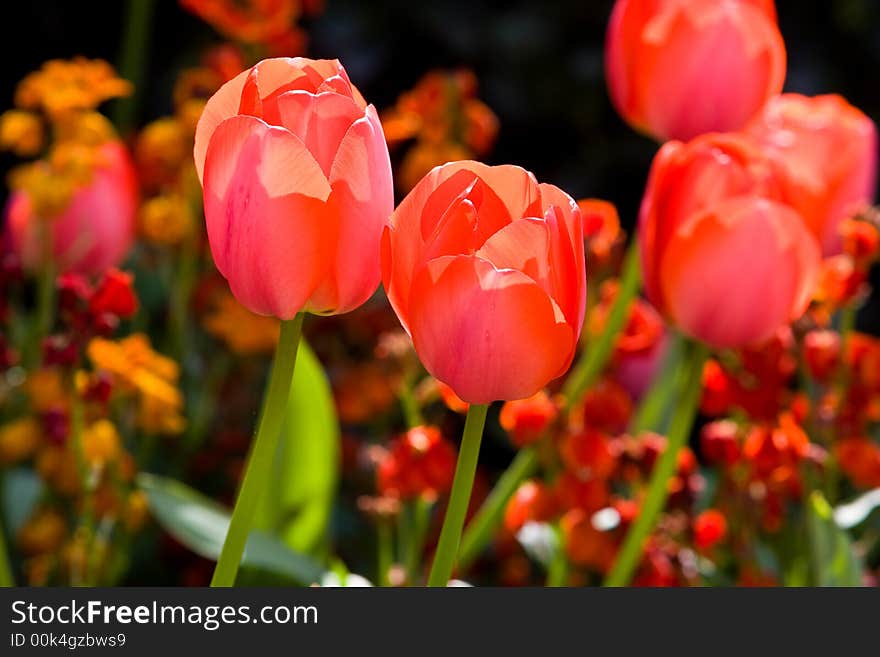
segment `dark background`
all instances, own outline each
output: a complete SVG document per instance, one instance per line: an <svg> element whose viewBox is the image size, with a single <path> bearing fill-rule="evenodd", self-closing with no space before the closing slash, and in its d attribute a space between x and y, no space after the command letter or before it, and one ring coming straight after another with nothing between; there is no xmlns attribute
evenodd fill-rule
<svg viewBox="0 0 880 657"><path fill-rule="evenodd" d="M501 130L497 144L488 161L521 164L542 180L560 185L575 197L598 196L615 202L625 226L633 225L655 143L632 132L616 115L606 95L603 67L603 36L613 0L559 0L499 2L488 0L434 0L422 3L399 0L326 0L323 13L302 23L310 37L309 56L340 58L367 99L383 110L432 67L472 67L480 80L480 95L499 116ZM880 121L880 80L875 74L880 64L880 0L777 0L779 20L788 51L787 90L810 94L838 92L875 119ZM118 62L126 2L50 0L4 3L0 108L10 107L16 82L48 58L84 55ZM203 46L220 40L211 27L178 7L174 0L157 0L145 88L142 92L138 124L170 112L171 89L178 69L196 62ZM872 302L860 317L862 323L880 329L880 310ZM0 155L0 171L5 172L15 160Z"/></svg>

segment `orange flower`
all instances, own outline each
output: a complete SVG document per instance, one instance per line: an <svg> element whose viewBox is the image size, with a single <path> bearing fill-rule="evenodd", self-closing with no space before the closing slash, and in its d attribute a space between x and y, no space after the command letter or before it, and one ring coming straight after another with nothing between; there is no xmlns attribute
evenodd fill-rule
<svg viewBox="0 0 880 657"><path fill-rule="evenodd" d="M43 125L38 116L30 112L17 110L10 110L0 115L0 149L10 150L20 157L28 157L36 155L43 148L44 138L44 132Z"/></svg>
<svg viewBox="0 0 880 657"><path fill-rule="evenodd" d="M277 343L280 327L278 320L274 318L256 315L237 302L231 294L225 290L219 292L215 297L213 308L202 322L208 332L225 342L233 352L242 355L249 355L261 353L272 353Z"/></svg>
<svg viewBox="0 0 880 657"><path fill-rule="evenodd" d="M584 236L587 248L588 264L600 268L609 267L613 250L623 242L624 235L620 227L619 215L616 208L612 203L598 199L583 199L578 201L578 206L581 211L584 227Z"/></svg>
<svg viewBox="0 0 880 657"><path fill-rule="evenodd" d="M556 417L558 413L558 405L549 397L545 391L541 390L531 397L525 399L506 402L502 407L499 417L500 424L508 433L512 442L519 447L523 447L540 439L547 428Z"/></svg>
<svg viewBox="0 0 880 657"><path fill-rule="evenodd" d="M516 533L528 522L545 522L550 520L556 512L556 501L551 490L538 480L529 480L520 484L508 502L504 513L504 527L512 533Z"/></svg>
<svg viewBox="0 0 880 657"><path fill-rule="evenodd" d="M43 431L38 421L32 417L21 418L0 426L0 463L7 465L16 463L28 458L34 454L41 442Z"/></svg>
<svg viewBox="0 0 880 657"><path fill-rule="evenodd" d="M115 72L108 62L77 57L71 60L52 60L45 63L40 70L25 77L16 89L15 102L18 107L33 110L42 109L51 119L61 119L70 112L93 109L108 99L128 96L133 89L129 82L116 76Z"/></svg>
<svg viewBox="0 0 880 657"><path fill-rule="evenodd" d="M852 480L858 487L868 489L880 486L880 446L867 438L849 438L838 441L834 446L834 454L841 468Z"/></svg>
<svg viewBox="0 0 880 657"><path fill-rule="evenodd" d="M295 45L297 30L293 25L300 14L300 0L208 0L180 0L181 6L209 23L219 32L228 38L246 43L267 45L276 44ZM286 52L287 55L299 54L299 52Z"/></svg>
<svg viewBox="0 0 880 657"><path fill-rule="evenodd" d="M561 518L560 523L566 553L573 564L603 572L607 571L613 561L616 550L612 537L606 532L601 532L594 527L590 515L582 510L578 509L571 509Z"/></svg>

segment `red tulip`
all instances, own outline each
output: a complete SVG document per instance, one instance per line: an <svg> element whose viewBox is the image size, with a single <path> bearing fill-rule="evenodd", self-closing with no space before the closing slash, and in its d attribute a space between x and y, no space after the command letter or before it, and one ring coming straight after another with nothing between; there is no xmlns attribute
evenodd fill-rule
<svg viewBox="0 0 880 657"><path fill-rule="evenodd" d="M873 121L838 95L808 97L796 94L784 94L770 101L761 114L747 127L747 131L762 143L769 152L787 168L789 176L785 200L801 213L810 229L820 242L825 256L840 253L842 247L840 231L841 222L872 202L874 194L877 162L877 130Z"/></svg>
<svg viewBox="0 0 880 657"><path fill-rule="evenodd" d="M196 167L203 184L208 237L217 268L226 277L237 300L256 313L290 319L301 310L326 314L348 312L368 300L379 282L379 242L382 229L394 206L390 163L381 125L373 105L367 105L338 61L280 58L265 60L229 81L209 100L197 127L194 151Z"/></svg>
<svg viewBox="0 0 880 657"><path fill-rule="evenodd" d="M798 213L780 201L781 187L778 170L745 136L708 134L686 144L671 141L660 150L653 163L640 214L639 235L646 294L658 310L689 335L716 347L734 347L769 339L779 327L798 317L806 308L819 267L819 247Z"/></svg>
<svg viewBox="0 0 880 657"><path fill-rule="evenodd" d="M606 38L606 75L612 100L620 114L634 127L659 139L690 139L706 132L739 130L758 112L767 100L780 92L785 78L786 56L784 44L776 23L775 8L771 0L617 0L611 17Z"/></svg>
<svg viewBox="0 0 880 657"><path fill-rule="evenodd" d="M462 400L474 404L528 398L569 368L582 326L586 285L581 220L577 206L568 195L552 185L538 184L532 174L513 165L493 167L466 160L436 167L415 186L393 214L382 240L382 279L391 303L430 374L448 385Z"/></svg>
<svg viewBox="0 0 880 657"><path fill-rule="evenodd" d="M34 271L43 265L45 243L44 226L50 226L53 258L56 269L60 272L75 272L87 275L96 275L120 263L127 254L134 238L134 226L138 195L136 173L128 151L120 142L108 142L98 149L95 168L88 183L75 191L67 207L56 217L41 218L34 215L32 201L26 192L18 191L11 195L7 208L7 232L12 249L18 253L25 267Z"/></svg>

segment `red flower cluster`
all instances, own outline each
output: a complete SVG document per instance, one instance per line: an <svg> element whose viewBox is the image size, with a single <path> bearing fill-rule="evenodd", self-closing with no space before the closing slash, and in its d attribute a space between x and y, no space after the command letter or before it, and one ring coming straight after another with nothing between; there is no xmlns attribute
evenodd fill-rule
<svg viewBox="0 0 880 657"><path fill-rule="evenodd" d="M436 427L422 426L413 428L391 442L386 453L379 462L377 472L377 480L380 493L385 496L407 499L421 497L432 500L449 491L451 487L456 463L456 451Z"/></svg>

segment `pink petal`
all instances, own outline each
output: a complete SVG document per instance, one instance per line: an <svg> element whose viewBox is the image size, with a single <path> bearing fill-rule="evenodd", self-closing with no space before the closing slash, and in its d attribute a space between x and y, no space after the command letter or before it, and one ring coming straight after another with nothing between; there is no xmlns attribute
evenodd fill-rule
<svg viewBox="0 0 880 657"><path fill-rule="evenodd" d="M347 312L364 303L377 288L380 277L380 242L383 229L393 209L393 187L390 161L382 127L373 106L369 106L366 115L351 125L341 142L330 172L331 195L330 206L338 227L338 234L330 274L311 300L309 306L319 312Z"/></svg>
<svg viewBox="0 0 880 657"><path fill-rule="evenodd" d="M430 262L415 278L409 303L412 335L415 348L425 366L434 377L450 386L461 399L470 403L486 403L501 399L508 400L530 397L569 366L575 344L573 330L559 317L552 301L540 287L523 273L512 270L498 270L485 260L471 256L448 256Z"/></svg>
<svg viewBox="0 0 880 657"><path fill-rule="evenodd" d="M278 97L277 106L281 124L300 138L313 155L326 175L330 176L330 170L343 138L353 123L364 116L363 110L359 109L351 98L332 92L320 93L316 95L305 91L290 91Z"/></svg>
<svg viewBox="0 0 880 657"><path fill-rule="evenodd" d="M327 233L326 202L331 190L317 163L299 139L287 130L274 128L253 117L235 116L221 123L215 131L207 152L204 186L205 213L210 244L218 270L226 277L235 296L252 311L289 320L299 311L326 272L333 235Z"/></svg>

